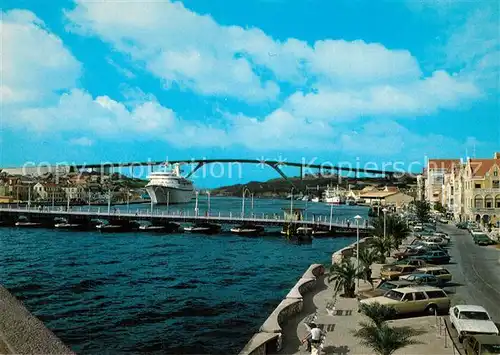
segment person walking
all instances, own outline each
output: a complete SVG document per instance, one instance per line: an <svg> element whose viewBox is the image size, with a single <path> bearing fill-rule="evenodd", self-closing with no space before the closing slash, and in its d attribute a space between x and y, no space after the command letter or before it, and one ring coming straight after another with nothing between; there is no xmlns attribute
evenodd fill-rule
<svg viewBox="0 0 500 355"><path fill-rule="evenodd" d="M311 323L310 325L310 329L309 333L306 338L302 339L302 344L306 342L307 340L307 351L310 352L312 351L312 346L316 349L318 348L321 342L321 338L323 334L323 332L320 328L319 329L315 323Z"/></svg>

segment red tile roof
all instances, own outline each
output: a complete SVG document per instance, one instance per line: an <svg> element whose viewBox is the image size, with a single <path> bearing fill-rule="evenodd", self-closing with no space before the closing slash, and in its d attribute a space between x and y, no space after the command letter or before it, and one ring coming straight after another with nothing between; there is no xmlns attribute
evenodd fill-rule
<svg viewBox="0 0 500 355"><path fill-rule="evenodd" d="M500 159L471 159L469 160L469 164L472 174L472 176L477 177L484 177L486 173L490 171L492 167L496 165L500 170Z"/></svg>

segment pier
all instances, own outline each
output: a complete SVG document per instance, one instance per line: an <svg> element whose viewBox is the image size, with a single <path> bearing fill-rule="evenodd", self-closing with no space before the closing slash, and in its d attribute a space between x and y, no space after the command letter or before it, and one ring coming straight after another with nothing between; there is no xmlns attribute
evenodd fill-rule
<svg viewBox="0 0 500 355"><path fill-rule="evenodd" d="M120 220L124 221L149 222L155 225L164 225L173 222L191 224L207 223L225 225L240 225L279 226L292 225L326 231L331 231L335 233L355 234L358 227L355 223L346 223L320 218L292 220L283 216L270 216L263 213L250 216L243 216L230 213L222 213L202 215L176 214L160 211L152 211L139 210L135 212L105 211L105 212L89 210L85 211L81 206L78 210L64 210L60 207L56 208L43 209L32 207L19 207L1 206L0 211L0 222L4 225L15 225L21 216L32 222L40 223L47 227L53 227L57 218L64 218L68 223L83 224L88 224L93 220ZM367 233L372 226L359 225L359 233Z"/></svg>

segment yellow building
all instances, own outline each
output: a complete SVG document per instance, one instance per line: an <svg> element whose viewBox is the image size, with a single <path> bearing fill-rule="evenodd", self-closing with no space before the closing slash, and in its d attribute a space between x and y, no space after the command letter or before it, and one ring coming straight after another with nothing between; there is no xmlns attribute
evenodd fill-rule
<svg viewBox="0 0 500 355"><path fill-rule="evenodd" d="M500 152L495 154L493 159L468 159L463 171L463 192L464 212L466 219L480 222L484 225L491 225L495 227L500 227Z"/></svg>

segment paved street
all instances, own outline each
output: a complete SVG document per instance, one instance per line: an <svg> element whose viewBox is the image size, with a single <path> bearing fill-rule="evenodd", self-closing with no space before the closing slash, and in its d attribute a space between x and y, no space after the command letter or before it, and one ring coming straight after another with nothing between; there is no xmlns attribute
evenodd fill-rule
<svg viewBox="0 0 500 355"><path fill-rule="evenodd" d="M453 275L453 281L463 285L452 289L456 290L455 298L457 303L465 303L481 305L487 309L492 317L496 322L500 322L500 250L493 247L478 246L474 244L472 238L467 230L461 230L451 225L439 225L439 229L449 234L453 243L449 250L450 255L452 258L452 264L446 266Z"/></svg>

